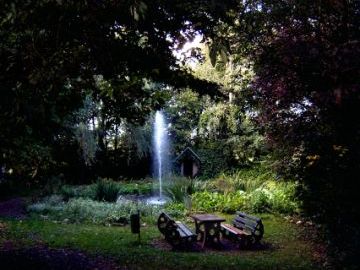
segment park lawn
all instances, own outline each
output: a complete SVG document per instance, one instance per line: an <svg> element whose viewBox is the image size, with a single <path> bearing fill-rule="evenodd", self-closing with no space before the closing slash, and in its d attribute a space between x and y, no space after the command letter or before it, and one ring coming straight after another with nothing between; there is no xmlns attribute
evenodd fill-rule
<svg viewBox="0 0 360 270"><path fill-rule="evenodd" d="M29 246L42 243L54 248L68 248L75 249L98 255L108 256L114 259L121 265L129 269L315 269L312 259L312 244L301 239L299 231L296 225L286 222L283 217L271 215L261 215L265 228L264 242L272 244L269 249L252 251L238 251L177 252L159 249L152 244L154 240L162 238L155 224L141 228L141 245L138 244L136 235L131 234L129 226L123 227L107 227L99 225L79 224L61 224L32 218L20 221L14 220L0 220L7 228L6 236L0 234L0 243L5 240L11 240L22 246ZM225 216L229 221L232 216Z"/></svg>

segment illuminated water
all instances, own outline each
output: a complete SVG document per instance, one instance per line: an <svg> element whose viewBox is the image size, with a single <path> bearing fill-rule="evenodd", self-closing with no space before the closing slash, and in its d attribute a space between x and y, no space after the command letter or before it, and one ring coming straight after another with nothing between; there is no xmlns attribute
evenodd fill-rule
<svg viewBox="0 0 360 270"><path fill-rule="evenodd" d="M163 113L161 111L157 111L155 115L154 127L153 140L153 147L154 161L153 174L154 178L159 181L159 201L163 200L163 185L164 175L168 174L169 167L168 156L169 152L168 147L169 146L168 141L167 127Z"/></svg>

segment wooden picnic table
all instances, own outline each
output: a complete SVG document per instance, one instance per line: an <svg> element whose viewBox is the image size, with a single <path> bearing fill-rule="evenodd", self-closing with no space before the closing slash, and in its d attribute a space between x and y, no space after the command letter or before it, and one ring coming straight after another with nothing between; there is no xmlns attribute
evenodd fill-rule
<svg viewBox="0 0 360 270"><path fill-rule="evenodd" d="M225 219L215 215L211 214L195 214L190 216L195 220L195 223L196 233L198 236L198 240L202 243L202 247L210 245L219 245L220 243L221 222L225 221Z"/></svg>

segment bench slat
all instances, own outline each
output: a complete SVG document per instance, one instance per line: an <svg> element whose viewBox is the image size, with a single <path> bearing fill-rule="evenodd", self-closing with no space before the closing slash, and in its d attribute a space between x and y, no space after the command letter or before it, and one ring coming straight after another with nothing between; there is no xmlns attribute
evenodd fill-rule
<svg viewBox="0 0 360 270"><path fill-rule="evenodd" d="M235 220L237 222L242 223L250 227L257 228L255 227L259 224L258 223L251 220L248 220L244 218L240 217L235 217L234 221Z"/></svg>
<svg viewBox="0 0 360 270"><path fill-rule="evenodd" d="M234 219L233 223L235 227L246 230L250 231L252 233L256 231L256 227L250 226L249 225L238 222L235 220Z"/></svg>
<svg viewBox="0 0 360 270"><path fill-rule="evenodd" d="M179 229L183 232L180 232L180 235L186 237L195 236L195 234L184 224L178 221L176 221L176 225L178 226L178 230Z"/></svg>
<svg viewBox="0 0 360 270"><path fill-rule="evenodd" d="M237 213L240 217L252 220L257 223L261 221L261 219L257 217L249 215L245 213L239 211L235 213Z"/></svg>
<svg viewBox="0 0 360 270"><path fill-rule="evenodd" d="M239 229L229 224L221 224L221 227L226 230L230 231L232 233L240 236L241 235L252 235L250 234L245 231Z"/></svg>

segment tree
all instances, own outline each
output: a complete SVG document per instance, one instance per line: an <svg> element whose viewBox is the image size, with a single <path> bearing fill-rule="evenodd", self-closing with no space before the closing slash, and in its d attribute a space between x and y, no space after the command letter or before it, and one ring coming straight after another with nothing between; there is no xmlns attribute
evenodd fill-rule
<svg viewBox="0 0 360 270"><path fill-rule="evenodd" d="M359 42L360 6L358 1L342 1L244 1L240 8L242 12L233 14L233 24L229 25L228 31L222 31L219 38L230 40L232 51L240 58L246 54L254 63L255 79L252 84L253 93L251 97L259 112L258 121L266 130L268 140L281 157L282 164L279 168L282 172L287 171L296 176L304 186L300 194L303 199L305 212L326 226L341 266L357 265L359 245L358 223L360 212L357 201L357 187L360 158L359 152L360 144L360 125L353 117L359 114L360 103L359 86L360 49Z"/></svg>
<svg viewBox="0 0 360 270"><path fill-rule="evenodd" d="M194 146L197 142L198 124L199 118L204 106L204 102L200 96L196 92L186 89L181 91L172 97L167 104L165 108L167 117L170 124L169 128L170 138L172 142L172 147L175 155L179 154L188 146Z"/></svg>
<svg viewBox="0 0 360 270"><path fill-rule="evenodd" d="M62 131L64 119L70 114L82 106L86 96L91 95L96 102L102 101L109 113L137 122L142 121L152 108L161 106L164 101L158 93L145 88L146 80L176 87L190 86L202 93L216 93L216 86L197 79L180 67L172 53L172 49L180 47L184 40L192 38L197 31L211 32L213 25L219 23L219 18L224 15L231 1L213 1L199 6L192 1L97 1L93 0L83 1L18 1L2 1L0 15L0 58L1 104L0 124L3 130L0 136L1 142L1 164L24 176L48 169L53 154L52 145L57 144L58 136ZM98 84L99 76L110 85L105 92ZM25 160L19 163L18 156L23 156ZM22 166L26 166L23 170L17 169Z"/></svg>

